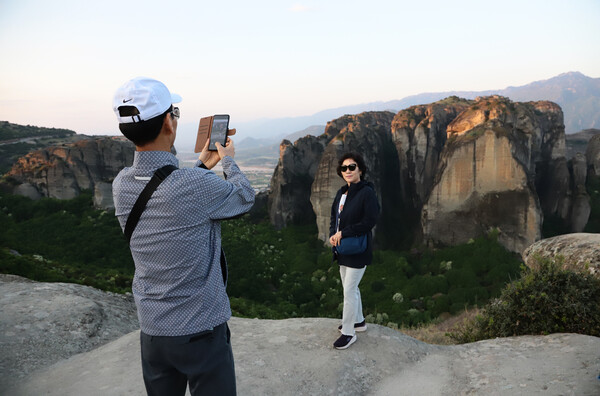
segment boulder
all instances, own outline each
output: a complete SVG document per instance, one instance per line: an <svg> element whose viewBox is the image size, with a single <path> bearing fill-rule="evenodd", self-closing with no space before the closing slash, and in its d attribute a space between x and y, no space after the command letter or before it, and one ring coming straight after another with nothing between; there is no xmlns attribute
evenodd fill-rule
<svg viewBox="0 0 600 396"><path fill-rule="evenodd" d="M522 255L524 262L528 267L537 268L537 262L536 258L555 258L561 255L564 260L563 264L565 269L588 272L600 278L600 234L584 233L573 233L540 240L525 249Z"/></svg>

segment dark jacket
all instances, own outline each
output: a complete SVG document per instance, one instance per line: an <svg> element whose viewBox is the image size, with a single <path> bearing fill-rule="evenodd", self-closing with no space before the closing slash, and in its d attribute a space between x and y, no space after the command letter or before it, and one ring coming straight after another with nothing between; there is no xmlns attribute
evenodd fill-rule
<svg viewBox="0 0 600 396"><path fill-rule="evenodd" d="M361 268L372 263L372 235L371 230L376 224L380 208L373 185L369 182L363 181L349 185L344 185L337 193L331 208L330 237L336 233L336 218L339 204L342 194L348 192L344 207L340 215L340 221L339 228L342 233L342 238L367 234L367 247L366 251L360 254L352 255L340 255L334 252L334 259L338 259L338 264L354 268Z"/></svg>

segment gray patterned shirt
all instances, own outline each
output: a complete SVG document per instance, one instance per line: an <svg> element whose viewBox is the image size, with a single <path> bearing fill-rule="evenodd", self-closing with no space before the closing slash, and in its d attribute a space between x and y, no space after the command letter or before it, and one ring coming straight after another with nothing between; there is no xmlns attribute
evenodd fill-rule
<svg viewBox="0 0 600 396"><path fill-rule="evenodd" d="M223 170L228 180L223 180L211 171L198 167L202 162L197 162L195 168L185 168L176 170L162 182L150 199L131 238L130 247L135 266L135 273L132 289L138 312L141 330L148 335L161 336L178 336L192 334L210 329L227 321L231 315L229 300L224 286L220 263L221 241L221 229L219 220L245 213L253 206L255 193L249 182L230 156L225 156L222 161ZM136 152L132 167L124 168L113 181L113 195L116 215L123 230L133 205L155 170L166 165L178 165L178 160L173 154L161 151Z"/></svg>

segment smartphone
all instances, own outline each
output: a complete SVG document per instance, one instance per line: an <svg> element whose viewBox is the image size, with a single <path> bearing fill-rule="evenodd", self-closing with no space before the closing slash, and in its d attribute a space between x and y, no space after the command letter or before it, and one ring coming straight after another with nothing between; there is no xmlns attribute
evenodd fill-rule
<svg viewBox="0 0 600 396"><path fill-rule="evenodd" d="M210 135L210 141L208 149L211 151L216 151L217 149L215 145L216 142L220 142L224 147L227 139L227 135L229 120L229 115L214 115Z"/></svg>

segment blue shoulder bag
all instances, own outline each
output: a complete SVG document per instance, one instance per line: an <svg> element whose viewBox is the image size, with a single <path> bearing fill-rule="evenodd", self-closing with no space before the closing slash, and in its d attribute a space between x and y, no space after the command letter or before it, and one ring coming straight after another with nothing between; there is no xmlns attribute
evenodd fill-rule
<svg viewBox="0 0 600 396"><path fill-rule="evenodd" d="M366 251L367 247L367 234L362 235L342 238L339 245L335 247L337 253L341 255L353 255L360 254ZM336 216L337 227L339 230L339 212Z"/></svg>
<svg viewBox="0 0 600 396"><path fill-rule="evenodd" d="M339 245L335 247L338 254L345 255L353 255L362 253L366 251L367 245L367 234L362 234L364 235L350 237L342 238Z"/></svg>

